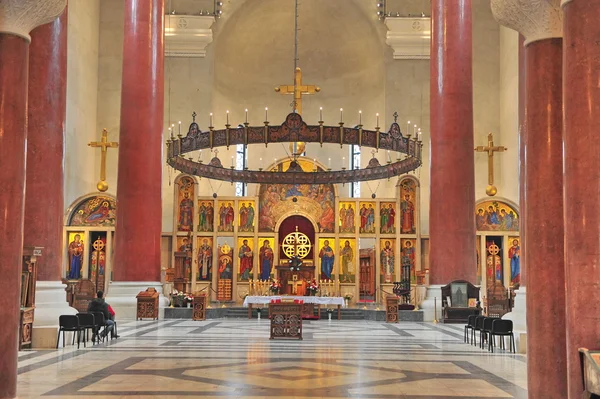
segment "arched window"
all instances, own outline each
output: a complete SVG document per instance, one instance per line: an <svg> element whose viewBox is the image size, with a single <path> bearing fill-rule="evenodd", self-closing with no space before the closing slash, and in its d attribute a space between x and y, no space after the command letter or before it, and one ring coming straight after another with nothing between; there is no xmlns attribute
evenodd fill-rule
<svg viewBox="0 0 600 399"><path fill-rule="evenodd" d="M352 170L360 168L361 155L361 151L359 145L351 145L349 148L350 154L349 158L350 160L349 169ZM350 182L350 189L349 196L355 198L359 198L361 195L360 182Z"/></svg>
<svg viewBox="0 0 600 399"><path fill-rule="evenodd" d="M243 144L237 144L236 147L236 170L244 170L247 166L247 147ZM247 192L247 183L237 182L235 186L236 188L235 195L239 197L246 196Z"/></svg>

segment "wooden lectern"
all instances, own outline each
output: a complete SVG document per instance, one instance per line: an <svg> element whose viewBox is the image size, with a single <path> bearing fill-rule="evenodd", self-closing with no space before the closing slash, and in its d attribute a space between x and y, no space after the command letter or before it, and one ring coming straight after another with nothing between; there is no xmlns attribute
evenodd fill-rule
<svg viewBox="0 0 600 399"><path fill-rule="evenodd" d="M194 294L193 299L193 314L192 316L193 320L206 320L207 296L205 292L200 294Z"/></svg>
<svg viewBox="0 0 600 399"><path fill-rule="evenodd" d="M151 318L158 321L159 313L159 293L155 289L150 287L145 291L140 292L136 297L137 299L137 313L136 317L139 321L144 318Z"/></svg>
<svg viewBox="0 0 600 399"><path fill-rule="evenodd" d="M396 296L388 296L385 298L386 308L386 323L398 323L399 302L399 298Z"/></svg>

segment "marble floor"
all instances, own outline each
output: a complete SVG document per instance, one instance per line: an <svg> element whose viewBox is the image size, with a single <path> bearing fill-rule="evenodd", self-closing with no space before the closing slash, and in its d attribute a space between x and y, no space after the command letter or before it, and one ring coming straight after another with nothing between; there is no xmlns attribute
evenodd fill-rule
<svg viewBox="0 0 600 399"><path fill-rule="evenodd" d="M305 321L303 341L270 341L268 320L215 319L199 322L183 320L133 321L119 323L120 338L108 343L80 349L69 347L57 350L20 352L18 398L48 397L139 398L363 398L526 398L526 358L500 350L492 354L463 342L462 326L403 322L396 324L368 321Z"/></svg>

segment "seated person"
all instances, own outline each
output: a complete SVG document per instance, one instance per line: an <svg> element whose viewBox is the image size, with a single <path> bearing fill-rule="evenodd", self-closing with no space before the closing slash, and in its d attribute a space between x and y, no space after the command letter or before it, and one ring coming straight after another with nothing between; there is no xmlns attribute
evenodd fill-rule
<svg viewBox="0 0 600 399"><path fill-rule="evenodd" d="M111 316L111 320L115 323L114 329L111 332L111 338L119 338L120 336L116 334L116 329L115 312L111 306L112 305L108 304L108 310Z"/></svg>
<svg viewBox="0 0 600 399"><path fill-rule="evenodd" d="M114 326L114 322L109 311L109 306L105 301L103 297L103 291L98 291L96 299L92 300L88 306L88 312L99 312L103 314L105 319L105 324L106 328L101 332L101 338L104 338L108 333L113 331Z"/></svg>

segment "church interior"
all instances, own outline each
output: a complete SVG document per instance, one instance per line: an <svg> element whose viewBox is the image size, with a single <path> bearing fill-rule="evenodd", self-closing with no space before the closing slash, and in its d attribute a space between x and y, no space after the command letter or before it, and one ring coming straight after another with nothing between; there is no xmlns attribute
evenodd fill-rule
<svg viewBox="0 0 600 399"><path fill-rule="evenodd" d="M600 398L600 143L596 136L600 130L600 2L581 0L26 0L0 2L0 186L0 293L0 399L45 397L418 398Z"/></svg>

